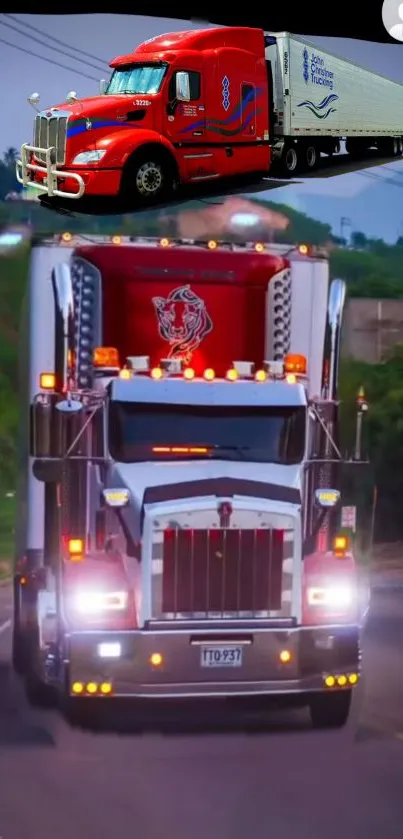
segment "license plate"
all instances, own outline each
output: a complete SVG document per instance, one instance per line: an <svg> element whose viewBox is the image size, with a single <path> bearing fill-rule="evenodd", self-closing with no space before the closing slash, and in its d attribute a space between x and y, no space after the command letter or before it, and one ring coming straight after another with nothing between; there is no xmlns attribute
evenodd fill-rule
<svg viewBox="0 0 403 839"><path fill-rule="evenodd" d="M203 646L201 649L201 667L239 667L242 665L243 653L243 646L234 646Z"/></svg>

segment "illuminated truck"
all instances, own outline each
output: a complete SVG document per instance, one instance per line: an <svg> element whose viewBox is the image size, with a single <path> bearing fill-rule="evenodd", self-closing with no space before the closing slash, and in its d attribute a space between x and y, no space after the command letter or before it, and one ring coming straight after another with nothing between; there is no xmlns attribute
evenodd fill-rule
<svg viewBox="0 0 403 839"><path fill-rule="evenodd" d="M346 538L338 532L340 454L338 440L338 358L345 288L342 280L329 281L328 259L304 246L181 242L177 241L63 237L34 243L22 325L20 478L18 501L13 658L15 670L24 676L28 697L36 705L61 696L80 709L95 699L142 697L154 702L175 697L273 696L291 698L309 707L314 725L343 726L360 669L360 634L355 563Z"/></svg>
<svg viewBox="0 0 403 839"><path fill-rule="evenodd" d="M340 150L340 140L346 140L348 152L355 158L364 157L369 147L375 146L383 156L400 156L403 149L403 86L315 47L307 39L287 33L267 34L258 29L231 27L186 31L157 36L138 46L131 54L118 57L111 62L112 74L108 83L101 81L101 95L80 100L74 91L69 94L65 103L37 112L33 141L21 147L21 158L17 163L17 179L25 186L32 186L44 199L78 199L84 196L120 196L136 204L169 198L180 184L196 184L224 177L270 172L273 162L288 174L315 170L321 153L332 155ZM36 107L40 96L34 93L29 101Z"/></svg>

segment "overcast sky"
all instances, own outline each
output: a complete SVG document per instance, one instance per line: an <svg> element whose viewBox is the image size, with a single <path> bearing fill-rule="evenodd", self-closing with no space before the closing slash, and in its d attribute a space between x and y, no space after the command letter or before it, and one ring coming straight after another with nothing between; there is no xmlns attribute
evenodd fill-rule
<svg viewBox="0 0 403 839"><path fill-rule="evenodd" d="M0 77L2 81L2 117L0 151L31 140L34 112L27 102L27 96L35 91L40 93L42 108L64 101L69 90L75 90L82 97L99 92L98 80L108 76L108 61L117 55L129 53L140 42L157 34L184 29L190 24L179 20L125 15L15 15L19 23L0 13ZM347 39L312 37L314 43L397 81L403 82L403 45L377 44ZM73 60L62 52L70 50L55 41L45 40L57 50L44 47L45 35L49 35L88 55L76 54L78 60ZM25 53L24 49L48 59L50 63ZM52 62L67 65L65 69ZM19 49L12 48L9 44L17 45Z"/></svg>

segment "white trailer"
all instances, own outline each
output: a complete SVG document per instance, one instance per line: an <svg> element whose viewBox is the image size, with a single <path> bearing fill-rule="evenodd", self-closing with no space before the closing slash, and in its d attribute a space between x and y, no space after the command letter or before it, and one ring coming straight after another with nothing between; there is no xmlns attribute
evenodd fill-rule
<svg viewBox="0 0 403 839"><path fill-rule="evenodd" d="M370 147L377 147L380 153L386 156L400 156L403 151L403 85L317 47L306 39L286 32L266 34L266 60L270 68L273 93L272 112L275 156L280 158L288 171L293 172L298 168L314 170L319 153L333 154L340 150L340 140L346 140L346 151L355 157L362 156Z"/></svg>

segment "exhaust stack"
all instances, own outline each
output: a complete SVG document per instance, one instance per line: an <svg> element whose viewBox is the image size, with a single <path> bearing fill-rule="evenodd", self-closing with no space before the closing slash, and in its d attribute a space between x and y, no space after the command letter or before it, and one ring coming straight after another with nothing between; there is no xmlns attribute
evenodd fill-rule
<svg viewBox="0 0 403 839"><path fill-rule="evenodd" d="M328 320L327 331L329 338L329 352L328 359L329 363L327 400L331 401L337 400L338 388L338 377L340 360L341 332L342 320L346 294L346 285L344 281L340 279L334 279L330 286L328 306Z"/></svg>
<svg viewBox="0 0 403 839"><path fill-rule="evenodd" d="M66 393L69 388L69 362L68 358L69 354L70 342L72 335L74 312L73 289L70 268L67 263L60 263L53 268L52 275L52 282L55 305L55 372L57 379L58 386Z"/></svg>

